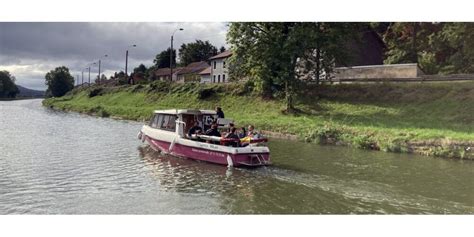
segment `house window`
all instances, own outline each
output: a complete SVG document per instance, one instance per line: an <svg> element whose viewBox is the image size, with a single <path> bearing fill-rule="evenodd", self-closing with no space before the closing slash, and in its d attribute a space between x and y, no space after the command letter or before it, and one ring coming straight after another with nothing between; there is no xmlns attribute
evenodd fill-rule
<svg viewBox="0 0 474 237"><path fill-rule="evenodd" d="M220 83L220 75L218 75L218 83Z"/></svg>
<svg viewBox="0 0 474 237"><path fill-rule="evenodd" d="M223 74L222 77L222 82L225 83L225 74Z"/></svg>
<svg viewBox="0 0 474 237"><path fill-rule="evenodd" d="M224 60L223 62L223 68L227 67L226 66L226 62Z"/></svg>
<svg viewBox="0 0 474 237"><path fill-rule="evenodd" d="M213 68L216 69L216 61L214 61L214 63Z"/></svg>
<svg viewBox="0 0 474 237"><path fill-rule="evenodd" d="M216 81L216 75L214 75L213 78L213 83L217 82Z"/></svg>

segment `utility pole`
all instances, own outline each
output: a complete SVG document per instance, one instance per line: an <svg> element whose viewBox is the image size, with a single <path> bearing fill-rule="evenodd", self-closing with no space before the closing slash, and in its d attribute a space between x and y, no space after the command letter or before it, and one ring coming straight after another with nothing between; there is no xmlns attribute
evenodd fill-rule
<svg viewBox="0 0 474 237"><path fill-rule="evenodd" d="M131 47L136 47L136 45L134 44L130 46L129 47L128 49L127 47L126 53L125 68L125 73L128 78L128 70L127 72L128 68L128 54L129 54L128 52L130 48Z"/></svg>
<svg viewBox="0 0 474 237"><path fill-rule="evenodd" d="M89 71L88 76L88 81L89 85L87 86L90 86L90 72L91 68L89 65L88 69L88 73Z"/></svg>
<svg viewBox="0 0 474 237"><path fill-rule="evenodd" d="M170 82L172 81L173 69L173 40L174 35L178 30L183 31L183 28L178 28L180 29L176 29L171 36L170 58Z"/></svg>
<svg viewBox="0 0 474 237"><path fill-rule="evenodd" d="M98 72L98 83L100 86L100 77L101 65L101 61L99 58Z"/></svg>
<svg viewBox="0 0 474 237"><path fill-rule="evenodd" d="M84 74L83 70L81 71L82 75L82 81L81 85L83 85L84 81L84 77L83 72Z"/></svg>
<svg viewBox="0 0 474 237"><path fill-rule="evenodd" d="M127 48L126 53L125 68L125 73L128 78L127 68L128 66L128 50Z"/></svg>

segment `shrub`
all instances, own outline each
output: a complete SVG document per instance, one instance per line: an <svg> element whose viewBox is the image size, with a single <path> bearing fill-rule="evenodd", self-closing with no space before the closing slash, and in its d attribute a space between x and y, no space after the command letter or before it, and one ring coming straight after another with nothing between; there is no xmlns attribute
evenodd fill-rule
<svg viewBox="0 0 474 237"><path fill-rule="evenodd" d="M216 91L212 88L203 88L199 89L197 96L197 99L205 99L209 98L215 94L216 94Z"/></svg>
<svg viewBox="0 0 474 237"><path fill-rule="evenodd" d="M88 98L96 97L94 96L99 96L103 94L103 88L101 87L97 88L95 88L90 91L88 96L90 97Z"/></svg>

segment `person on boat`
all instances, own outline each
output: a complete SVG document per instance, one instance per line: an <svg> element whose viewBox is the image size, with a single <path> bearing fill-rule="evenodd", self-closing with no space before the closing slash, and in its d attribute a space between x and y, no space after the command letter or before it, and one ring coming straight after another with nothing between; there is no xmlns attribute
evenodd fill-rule
<svg viewBox="0 0 474 237"><path fill-rule="evenodd" d="M238 134L239 138L241 139L247 136L247 133L245 127L241 127Z"/></svg>
<svg viewBox="0 0 474 237"><path fill-rule="evenodd" d="M214 123L212 124L210 129L206 131L205 135L210 136L214 136L221 137L221 135L217 128L218 127L216 123Z"/></svg>
<svg viewBox="0 0 474 237"><path fill-rule="evenodd" d="M248 128L247 136L252 137L253 137L258 134L255 130L253 125L249 125Z"/></svg>
<svg viewBox="0 0 474 237"><path fill-rule="evenodd" d="M223 112L221 107L216 107L216 112L217 118L225 118L224 112Z"/></svg>
<svg viewBox="0 0 474 237"><path fill-rule="evenodd" d="M194 121L193 124L193 128L192 126L188 132L188 137L190 138L193 136L191 135L198 134L202 134L203 129L200 127L198 121Z"/></svg>
<svg viewBox="0 0 474 237"><path fill-rule="evenodd" d="M236 133L236 129L237 128L233 127L229 130L231 131L224 137L227 139L233 139L233 141L230 141L228 144L231 146L236 147L240 146L240 139L238 135Z"/></svg>

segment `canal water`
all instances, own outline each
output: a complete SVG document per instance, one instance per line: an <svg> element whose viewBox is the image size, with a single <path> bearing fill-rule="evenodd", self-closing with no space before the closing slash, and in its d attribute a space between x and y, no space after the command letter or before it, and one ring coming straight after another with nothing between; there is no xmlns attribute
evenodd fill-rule
<svg viewBox="0 0 474 237"><path fill-rule="evenodd" d="M273 140L269 143L273 162L272 166L254 169L227 168L222 166L156 154L136 139L141 123L93 117L74 113L57 112L41 106L41 99L0 102L0 214L404 214L455 213L474 214L474 162L359 150L344 147L326 146L283 140Z"/></svg>

